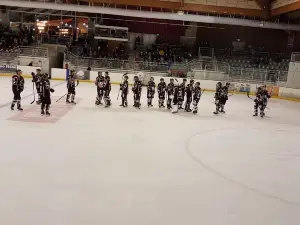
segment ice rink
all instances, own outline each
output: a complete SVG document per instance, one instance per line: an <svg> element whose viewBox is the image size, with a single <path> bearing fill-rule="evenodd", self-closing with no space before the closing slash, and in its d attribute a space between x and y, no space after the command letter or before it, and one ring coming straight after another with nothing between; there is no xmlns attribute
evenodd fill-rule
<svg viewBox="0 0 300 225"><path fill-rule="evenodd" d="M12 98L10 77L0 77L0 121L1 125L0 176L0 225L7 225L300 225L300 103L271 99L266 110L266 118L253 118L253 102L244 95L235 95L230 98L226 106L224 115L214 115L213 92L205 92L199 104L199 111L197 115L181 111L177 114L172 114L166 109L159 109L156 97L154 101L155 108L146 107L146 89L143 87L142 110L133 109L132 92L128 95L129 108L121 108L117 100L118 86L114 86L111 94L112 108L96 107L94 103L96 94L94 83L82 83L76 88L78 102L77 106L66 106L63 98L58 104L54 100L66 93L66 83L61 81L52 81L55 90L51 112L52 118L41 117L39 107L35 104L29 105L33 98L31 80L26 79L26 88L22 94L24 112L10 111L10 105Z"/></svg>

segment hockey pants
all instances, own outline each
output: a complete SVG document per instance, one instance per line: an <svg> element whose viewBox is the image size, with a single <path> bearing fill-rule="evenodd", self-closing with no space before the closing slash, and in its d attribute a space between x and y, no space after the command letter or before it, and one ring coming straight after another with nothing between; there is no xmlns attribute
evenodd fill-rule
<svg viewBox="0 0 300 225"><path fill-rule="evenodd" d="M159 93L158 98L159 98L158 103L159 103L159 107L164 107L165 98L165 94L163 93Z"/></svg>
<svg viewBox="0 0 300 225"><path fill-rule="evenodd" d="M70 96L71 98L71 102L74 102L75 96L76 95L75 88L68 88L68 92L66 100L66 102L69 102Z"/></svg>
<svg viewBox="0 0 300 225"><path fill-rule="evenodd" d="M254 107L254 111L255 115L258 115L258 107L260 110L260 115L263 116L265 115L264 111L266 107L266 103L262 102L255 101Z"/></svg>
<svg viewBox="0 0 300 225"><path fill-rule="evenodd" d="M187 96L187 99L185 105L185 109L186 111L190 111L190 106L192 102L192 96Z"/></svg>
<svg viewBox="0 0 300 225"><path fill-rule="evenodd" d="M110 106L111 104L111 100L109 95L110 91L108 90L106 91L104 91L104 101L106 106Z"/></svg>
<svg viewBox="0 0 300 225"><path fill-rule="evenodd" d="M151 106L152 105L152 101L154 97L154 93L148 92L147 95L147 101L148 99L147 103L148 101L148 106Z"/></svg>
<svg viewBox="0 0 300 225"><path fill-rule="evenodd" d="M121 97L122 99L122 106L127 107L128 103L127 100L127 93L122 93Z"/></svg>
<svg viewBox="0 0 300 225"><path fill-rule="evenodd" d="M13 100L11 105L12 109L15 105L16 103L17 105L18 110L20 107L21 109L21 92L22 91L18 90L13 89L13 93L14 95Z"/></svg>
<svg viewBox="0 0 300 225"><path fill-rule="evenodd" d="M97 94L95 104L97 105L101 104L102 99L104 94L104 90L99 88L97 88Z"/></svg>
<svg viewBox="0 0 300 225"><path fill-rule="evenodd" d="M134 107L140 107L140 102L141 94L139 93L135 93L134 96Z"/></svg>

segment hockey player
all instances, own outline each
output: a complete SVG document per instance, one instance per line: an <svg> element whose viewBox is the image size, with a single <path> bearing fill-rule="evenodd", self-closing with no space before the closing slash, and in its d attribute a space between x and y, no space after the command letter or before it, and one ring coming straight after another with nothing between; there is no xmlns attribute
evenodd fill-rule
<svg viewBox="0 0 300 225"><path fill-rule="evenodd" d="M111 100L109 95L111 90L111 86L110 77L108 72L105 72L105 75L104 79L105 83L104 90L104 97L105 107L109 107L111 104Z"/></svg>
<svg viewBox="0 0 300 225"><path fill-rule="evenodd" d="M148 107L153 107L152 103L153 97L154 99L155 89L155 84L154 79L155 78L151 77L149 82L148 83L147 89L147 93Z"/></svg>
<svg viewBox="0 0 300 225"><path fill-rule="evenodd" d="M36 71L36 74L32 73L32 78L33 76L32 82L34 82L36 87L36 90L38 94L38 101L35 103L40 104L41 104L41 82L43 74L41 73L41 69L38 68Z"/></svg>
<svg viewBox="0 0 300 225"><path fill-rule="evenodd" d="M166 83L165 83L163 78L161 78L157 88L158 93L158 97L159 101L158 99L159 104L159 108L163 107L164 109L165 107L164 103L165 101L166 87Z"/></svg>
<svg viewBox="0 0 300 225"><path fill-rule="evenodd" d="M77 103L74 101L76 93L75 90L76 86L78 86L79 82L77 79L76 81L75 72L76 71L72 70L70 75L67 81L67 87L68 91L66 99L66 103L70 103L75 104ZM71 96L71 103L69 100ZM78 82L77 83L77 84L74 83Z"/></svg>
<svg viewBox="0 0 300 225"><path fill-rule="evenodd" d="M102 105L102 101L101 103L104 94L105 82L105 80L102 74L103 73L99 71L98 74L97 78L96 76L95 84L97 88L97 94L95 104L98 105Z"/></svg>
<svg viewBox="0 0 300 225"><path fill-rule="evenodd" d="M14 107L17 102L17 108L19 111L23 111L22 107L21 106L21 94L24 89L24 78L22 76L22 71L18 69L16 72L16 76L15 74L12 78L12 86L13 96L14 94L13 100L11 106L11 110L14 110Z"/></svg>
<svg viewBox="0 0 300 225"><path fill-rule="evenodd" d="M189 112L193 111L190 108L191 103L192 103L193 92L194 86L193 88L194 82L193 78L192 80L191 78L190 82L191 83L187 85L185 90L187 99L186 100L185 107L185 111Z"/></svg>
<svg viewBox="0 0 300 225"><path fill-rule="evenodd" d="M228 93L230 85L230 84L228 81L220 90L220 100L219 104L220 106L219 112L224 113L225 113L224 108L225 105L228 99Z"/></svg>
<svg viewBox="0 0 300 225"><path fill-rule="evenodd" d="M262 117L266 116L265 115L264 111L267 105L267 102L270 97L271 99L271 97L267 90L262 88L263 87L259 87L257 88L256 97L254 101L255 102L254 109L254 115L252 116L258 116L258 107L260 110L260 116Z"/></svg>
<svg viewBox="0 0 300 225"><path fill-rule="evenodd" d="M175 88L174 84L174 80L172 77L170 80L170 83L168 84L166 92L167 92L167 108L170 109L172 108L171 104L174 97L174 88Z"/></svg>
<svg viewBox="0 0 300 225"><path fill-rule="evenodd" d="M216 112L215 110L214 114L218 114L220 109L220 100L221 96L222 84L223 83L219 82L216 84L216 90L214 98L215 98Z"/></svg>
<svg viewBox="0 0 300 225"><path fill-rule="evenodd" d="M201 87L200 86L200 82L196 82L195 85L194 89L193 102L193 107L194 105L192 112L195 114L197 114L198 110L198 104L200 100L202 93Z"/></svg>
<svg viewBox="0 0 300 225"><path fill-rule="evenodd" d="M140 109L140 104L141 106L140 101L142 88L142 84L141 81L140 81L138 76L134 76L134 83L132 89L134 96L134 104L133 106Z"/></svg>
<svg viewBox="0 0 300 225"><path fill-rule="evenodd" d="M54 90L54 89L51 88L49 79L48 74L44 74L42 77L40 85L41 91L41 115L45 115L45 108L46 110L46 116L50 116L50 112L49 111L51 103L51 91L53 94Z"/></svg>
<svg viewBox="0 0 300 225"><path fill-rule="evenodd" d="M128 91L129 84L128 83L128 77L126 74L124 77L124 80L122 84L120 84L121 96L122 100L122 104L119 106L127 107L128 105L127 99Z"/></svg>
<svg viewBox="0 0 300 225"><path fill-rule="evenodd" d="M184 101L185 93L185 87L187 79L184 78L182 83L179 85L178 90L178 109L182 109L182 105Z"/></svg>
<svg viewBox="0 0 300 225"><path fill-rule="evenodd" d="M172 113L177 113L179 108L180 104L182 104L181 99L182 101L183 97L184 89L183 92L180 86L182 85L178 85L178 82L174 87L174 96L173 103L174 107L172 111Z"/></svg>

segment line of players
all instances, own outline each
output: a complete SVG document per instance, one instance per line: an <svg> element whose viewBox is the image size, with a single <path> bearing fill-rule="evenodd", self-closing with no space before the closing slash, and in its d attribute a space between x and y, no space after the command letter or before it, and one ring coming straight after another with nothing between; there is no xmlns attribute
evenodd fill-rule
<svg viewBox="0 0 300 225"><path fill-rule="evenodd" d="M180 84L176 81L172 78L170 79L170 83L167 85L162 77L157 85L158 103L159 108L165 108L165 100L167 104L167 109L172 109L172 113L177 113L179 109L183 109L182 107L186 95L186 100L184 109L188 112L192 112L196 114L198 110L198 103L200 99L203 92L200 87L200 82L196 82L194 85L194 80L190 80L190 83L186 85L187 80L183 78L183 82ZM132 89L134 96L134 107L140 108L141 104L140 101L142 89L142 82L139 76L134 76L134 81ZM124 75L123 81L120 85L121 96L122 98L122 104L119 106L127 107L128 83L128 75ZM155 93L155 89L156 85L152 76L148 82L147 89L147 101L148 107L153 107L152 103ZM193 109L191 109L191 105L193 102ZM173 102L173 107L171 106Z"/></svg>
<svg viewBox="0 0 300 225"><path fill-rule="evenodd" d="M171 77L170 82L167 86L162 77L158 86L157 84L158 102L159 108L165 108L165 101L167 98L167 108L172 110L172 102L173 100L174 110L171 112L175 113L178 112L178 109L182 109L183 102L186 94L185 110L188 112L192 112L197 113L198 108L197 106L203 92L201 90L199 81L198 83L197 81L194 87L194 80L190 80L190 84L186 85L187 80L183 78L183 82L179 85L174 83L174 79ZM110 78L108 72L105 72L105 76L102 75L102 72L98 72L98 76L96 77L95 84L97 88L97 94L95 104L98 105L102 105L102 98L104 101L105 107L109 107L111 104L111 100L109 95L111 90L111 85ZM141 104L140 102L142 90L142 79L138 76L134 76L134 82L132 88L133 95L134 101L133 107L140 108ZM120 106L124 107L128 107L128 102L127 98L129 91L129 87L128 76L125 74L120 85L120 90L121 94L122 102ZM148 107L152 107L152 101L154 97L155 93L155 89L156 85L153 77L151 77L147 87L147 91ZM190 108L193 99L193 110Z"/></svg>
<svg viewBox="0 0 300 225"><path fill-rule="evenodd" d="M180 85L175 78L176 84L173 78L170 79L170 82L167 86L162 77L158 85L157 84L158 102L159 108L165 108L164 102L167 98L167 109L173 109L171 113L177 113L179 109L183 109L182 107L186 95L186 100L184 109L188 112L192 112L196 114L198 111L198 104L203 93L205 90L200 89L200 81L194 84L194 80L190 79L190 84L186 85L187 80L183 78L183 81ZM51 88L48 74L42 74L40 69L37 69L36 74L32 73L32 81L35 84L38 95L38 99L37 104L41 104L41 115L44 115L46 110L46 115L50 115L49 109L51 104L51 93L55 90ZM99 72L95 82L97 89L96 105L102 105L102 99L104 99L105 106L108 107L111 105L111 100L109 95L111 91L111 84L109 74L107 71L104 77L101 72ZM11 106L11 110L14 110L15 103L17 105L17 109L23 111L21 104L21 94L24 89L24 80L21 70L17 70L17 74L12 77L12 89L14 97ZM215 100L216 110L213 114L225 113L224 107L228 99L228 92L230 84L227 82L223 87L221 82L218 82L216 86ZM254 100L254 116L258 116L258 109L260 109L260 117L266 116L264 110L266 109L268 100L271 96L266 89L265 85L257 88L256 97ZM76 94L75 89L79 82L76 78L75 72L73 69L67 81L67 92L66 103L76 104L74 100ZM140 108L141 104L140 103L142 88L142 80L138 76L134 76L134 83L132 89L134 96L134 107ZM128 76L125 73L120 88L122 103L120 106L127 107L128 105L127 97L129 90ZM148 107L153 107L152 103L155 93L155 86L154 78L151 77L147 87L147 91ZM193 109L190 108L193 102ZM172 107L172 101L174 107Z"/></svg>

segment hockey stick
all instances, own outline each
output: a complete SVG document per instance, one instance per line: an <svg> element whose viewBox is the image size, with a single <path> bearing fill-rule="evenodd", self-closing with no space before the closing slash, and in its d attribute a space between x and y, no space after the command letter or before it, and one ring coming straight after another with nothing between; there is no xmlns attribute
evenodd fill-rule
<svg viewBox="0 0 300 225"><path fill-rule="evenodd" d="M33 104L35 101L35 94L34 85L35 87L34 82L32 82L33 84L33 98L34 98L32 102L29 104Z"/></svg>
<svg viewBox="0 0 300 225"><path fill-rule="evenodd" d="M67 95L67 93L66 93L57 100L55 101L57 102Z"/></svg>
<svg viewBox="0 0 300 225"><path fill-rule="evenodd" d="M127 72L124 74L123 74L121 82L123 82L124 78L124 76L125 76L129 73ZM117 100L118 100L121 89L120 88L117 96Z"/></svg>

